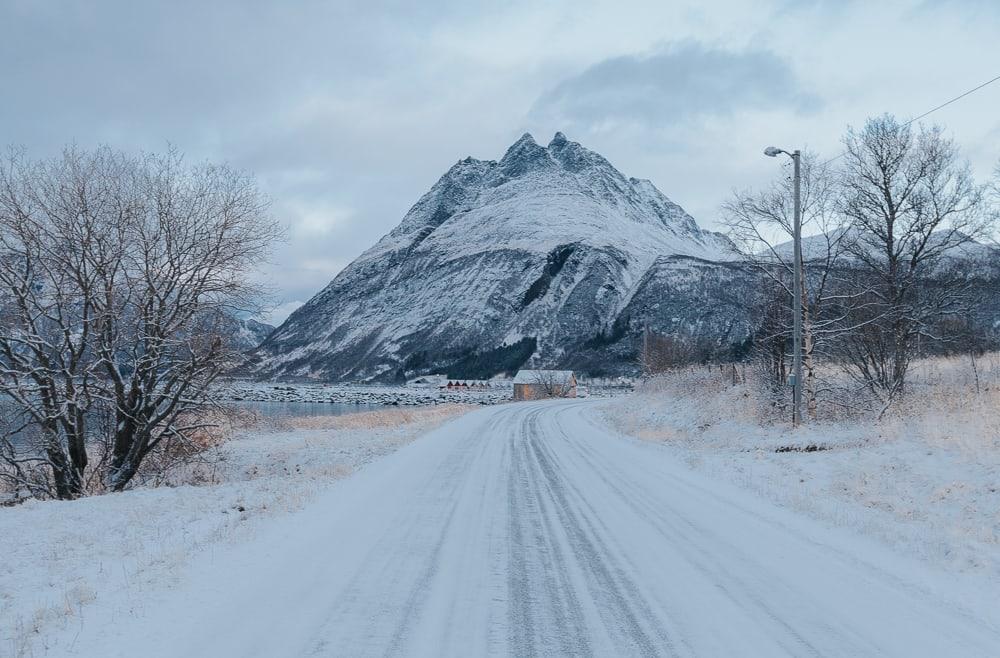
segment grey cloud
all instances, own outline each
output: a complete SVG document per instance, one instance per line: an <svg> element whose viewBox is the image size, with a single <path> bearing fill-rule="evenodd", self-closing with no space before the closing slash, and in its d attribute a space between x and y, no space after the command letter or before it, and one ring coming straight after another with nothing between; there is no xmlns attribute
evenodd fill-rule
<svg viewBox="0 0 1000 658"><path fill-rule="evenodd" d="M532 115L587 129L599 128L603 124L638 124L646 128L683 124L708 116L729 116L746 109L792 108L800 112L815 111L820 105L819 98L805 90L787 61L771 52L762 50L735 52L687 42L648 56L625 55L601 61L575 76L561 82L540 97L532 110Z"/></svg>
<svg viewBox="0 0 1000 658"><path fill-rule="evenodd" d="M123 0L92 3L40 3L27 0L0 0L0 57L5 63L1 76L4 100L0 105L0 144L26 145L34 156L45 157L71 141L87 148L101 142L123 149L162 150L169 142L185 152L190 160L223 160L255 172L267 192L275 199L274 213L291 227L288 243L277 246L272 265L262 266L282 299L305 299L317 291L345 264L400 218L423 186L396 134L404 132L403 120L416 114L417 102L398 102L402 94L434 96L428 85L427 36L441 29L461 30L462 22L478 20L484 10L456 0L428 4L394 0L304 0L294 3L234 0L139 3ZM351 219L321 235L295 230L330 209Z"/></svg>
<svg viewBox="0 0 1000 658"><path fill-rule="evenodd" d="M970 10L973 12L972 17L980 10L989 10L996 12L999 8L995 0L922 0L917 5L917 9L930 10L935 10L941 8L955 8L961 10Z"/></svg>
<svg viewBox="0 0 1000 658"><path fill-rule="evenodd" d="M0 7L0 55L5 63L4 86L21 94L0 104L0 126L15 138L41 131L31 107L43 107L55 147L71 138L116 141L126 134L131 141L192 138L209 144L234 125L264 125L288 99L319 89L337 93L362 80L385 73L405 60L405 53L414 46L409 27L398 20L423 22L422 12L406 12L394 2L365 4L355 0L331 3L308 0L296 3L295 11L280 3L234 1L147 3L114 0L96 3L52 3L10 2ZM298 10L312 18L302 21ZM383 48L369 48L378 41Z"/></svg>
<svg viewBox="0 0 1000 658"><path fill-rule="evenodd" d="M930 80L950 80L959 68L996 59L988 21L963 22L935 50L924 47L929 38L939 39L937 12L925 11L884 34L872 28L874 6L853 0L765 0L749 10L734 2L631 0L612 6L597 1L461 0L211 0L63 2L0 0L0 145L23 144L33 156L45 157L70 141L87 148L102 142L117 148L159 150L172 143L192 160L222 161L253 171L274 201L274 214L289 226L288 238L259 273L273 284L278 302L309 299L343 266L390 229L449 166L465 155L495 159L525 129L544 137L560 130L604 155L626 173L649 178L707 224L724 190L772 171L758 152L764 143L801 144L807 138L834 145L844 123L892 106L926 108L938 99L912 80L911 69ZM994 165L993 141L975 130L986 120L996 124L986 93L959 107L966 141L983 151L973 158ZM767 51L779 38L830 102L822 108L787 60ZM991 0L910 0L943 7L940 16L976 16L958 7L987 6ZM656 49L665 24L679 44ZM895 20L898 10L882 9L882 20ZM887 48L904 57L881 58Z"/></svg>

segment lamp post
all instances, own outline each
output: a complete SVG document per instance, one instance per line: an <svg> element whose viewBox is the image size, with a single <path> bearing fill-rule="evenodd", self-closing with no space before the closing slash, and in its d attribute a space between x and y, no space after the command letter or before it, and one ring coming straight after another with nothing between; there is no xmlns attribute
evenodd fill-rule
<svg viewBox="0 0 1000 658"><path fill-rule="evenodd" d="M794 166L794 204L793 239L793 345L793 425L798 426L801 422L802 380L802 266L801 239L801 192L800 181L801 177L800 166L801 154L799 150L791 152L771 146L765 149L764 154L770 157L776 157L780 154L788 155L792 159Z"/></svg>

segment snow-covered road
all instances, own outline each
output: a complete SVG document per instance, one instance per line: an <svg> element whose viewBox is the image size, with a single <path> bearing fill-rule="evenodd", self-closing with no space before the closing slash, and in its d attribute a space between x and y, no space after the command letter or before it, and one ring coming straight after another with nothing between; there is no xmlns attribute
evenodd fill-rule
<svg viewBox="0 0 1000 658"><path fill-rule="evenodd" d="M64 639L74 656L258 656L477 655L918 656L1000 656L1000 602L992 589L899 557L872 541L812 521L693 472L657 446L614 436L592 417L593 401L553 401L486 408L467 414L367 468L323 494L302 511L267 524L254 540L201 557L170 590L94 606Z"/></svg>

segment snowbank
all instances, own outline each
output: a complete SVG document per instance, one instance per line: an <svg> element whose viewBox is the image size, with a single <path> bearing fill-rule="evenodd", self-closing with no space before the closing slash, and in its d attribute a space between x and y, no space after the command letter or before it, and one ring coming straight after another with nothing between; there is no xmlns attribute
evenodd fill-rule
<svg viewBox="0 0 1000 658"><path fill-rule="evenodd" d="M145 590L173 582L180 570L195 553L210 550L219 542L241 542L253 536L264 518L300 508L311 497L361 466L397 448L470 407L461 405L441 405L433 407L377 410L344 416L285 419L275 428L257 430L220 446L218 459L212 460L214 485L152 488L69 501L32 501L0 512L0 656L44 656L46 629L65 628L82 622L88 602L116 597L126 609L142 608Z"/></svg>
<svg viewBox="0 0 1000 658"><path fill-rule="evenodd" d="M787 507L879 539L895 549L958 571L973 572L1000 581L1000 387L981 376L978 383L941 372L941 364L920 366L931 375L917 371L912 392L898 408L881 420L866 418L811 424L794 431L788 424L767 423L751 388L703 371L679 373L650 381L633 397L615 399L603 406L604 419L624 434L657 443L674 452L691 467L742 486Z"/></svg>

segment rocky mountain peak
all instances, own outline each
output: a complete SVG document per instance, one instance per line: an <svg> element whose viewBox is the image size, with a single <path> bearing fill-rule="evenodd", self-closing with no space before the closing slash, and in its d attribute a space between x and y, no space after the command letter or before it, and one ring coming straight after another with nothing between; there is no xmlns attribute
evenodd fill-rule
<svg viewBox="0 0 1000 658"><path fill-rule="evenodd" d="M259 349L256 371L267 376L311 377L329 380L392 379L413 371L439 372L475 368L509 370L530 357L545 365L570 359L581 350L600 350L627 335L636 319L657 309L677 315L656 293L640 294L649 285L660 285L664 277L648 274L666 257L693 257L705 261L724 259L727 247L723 236L701 230L688 214L645 180L627 179L603 157L558 133L543 147L527 132L510 147L499 161L468 158L456 162L409 211L398 226L346 268L324 290L288 318ZM654 305L634 306L632 299L656 300ZM703 312L693 303L691 313Z"/></svg>
<svg viewBox="0 0 1000 658"><path fill-rule="evenodd" d="M506 176L513 177L522 176L532 171L550 166L552 161L546 148L537 144L530 133L524 133L507 151L499 163L501 169Z"/></svg>

